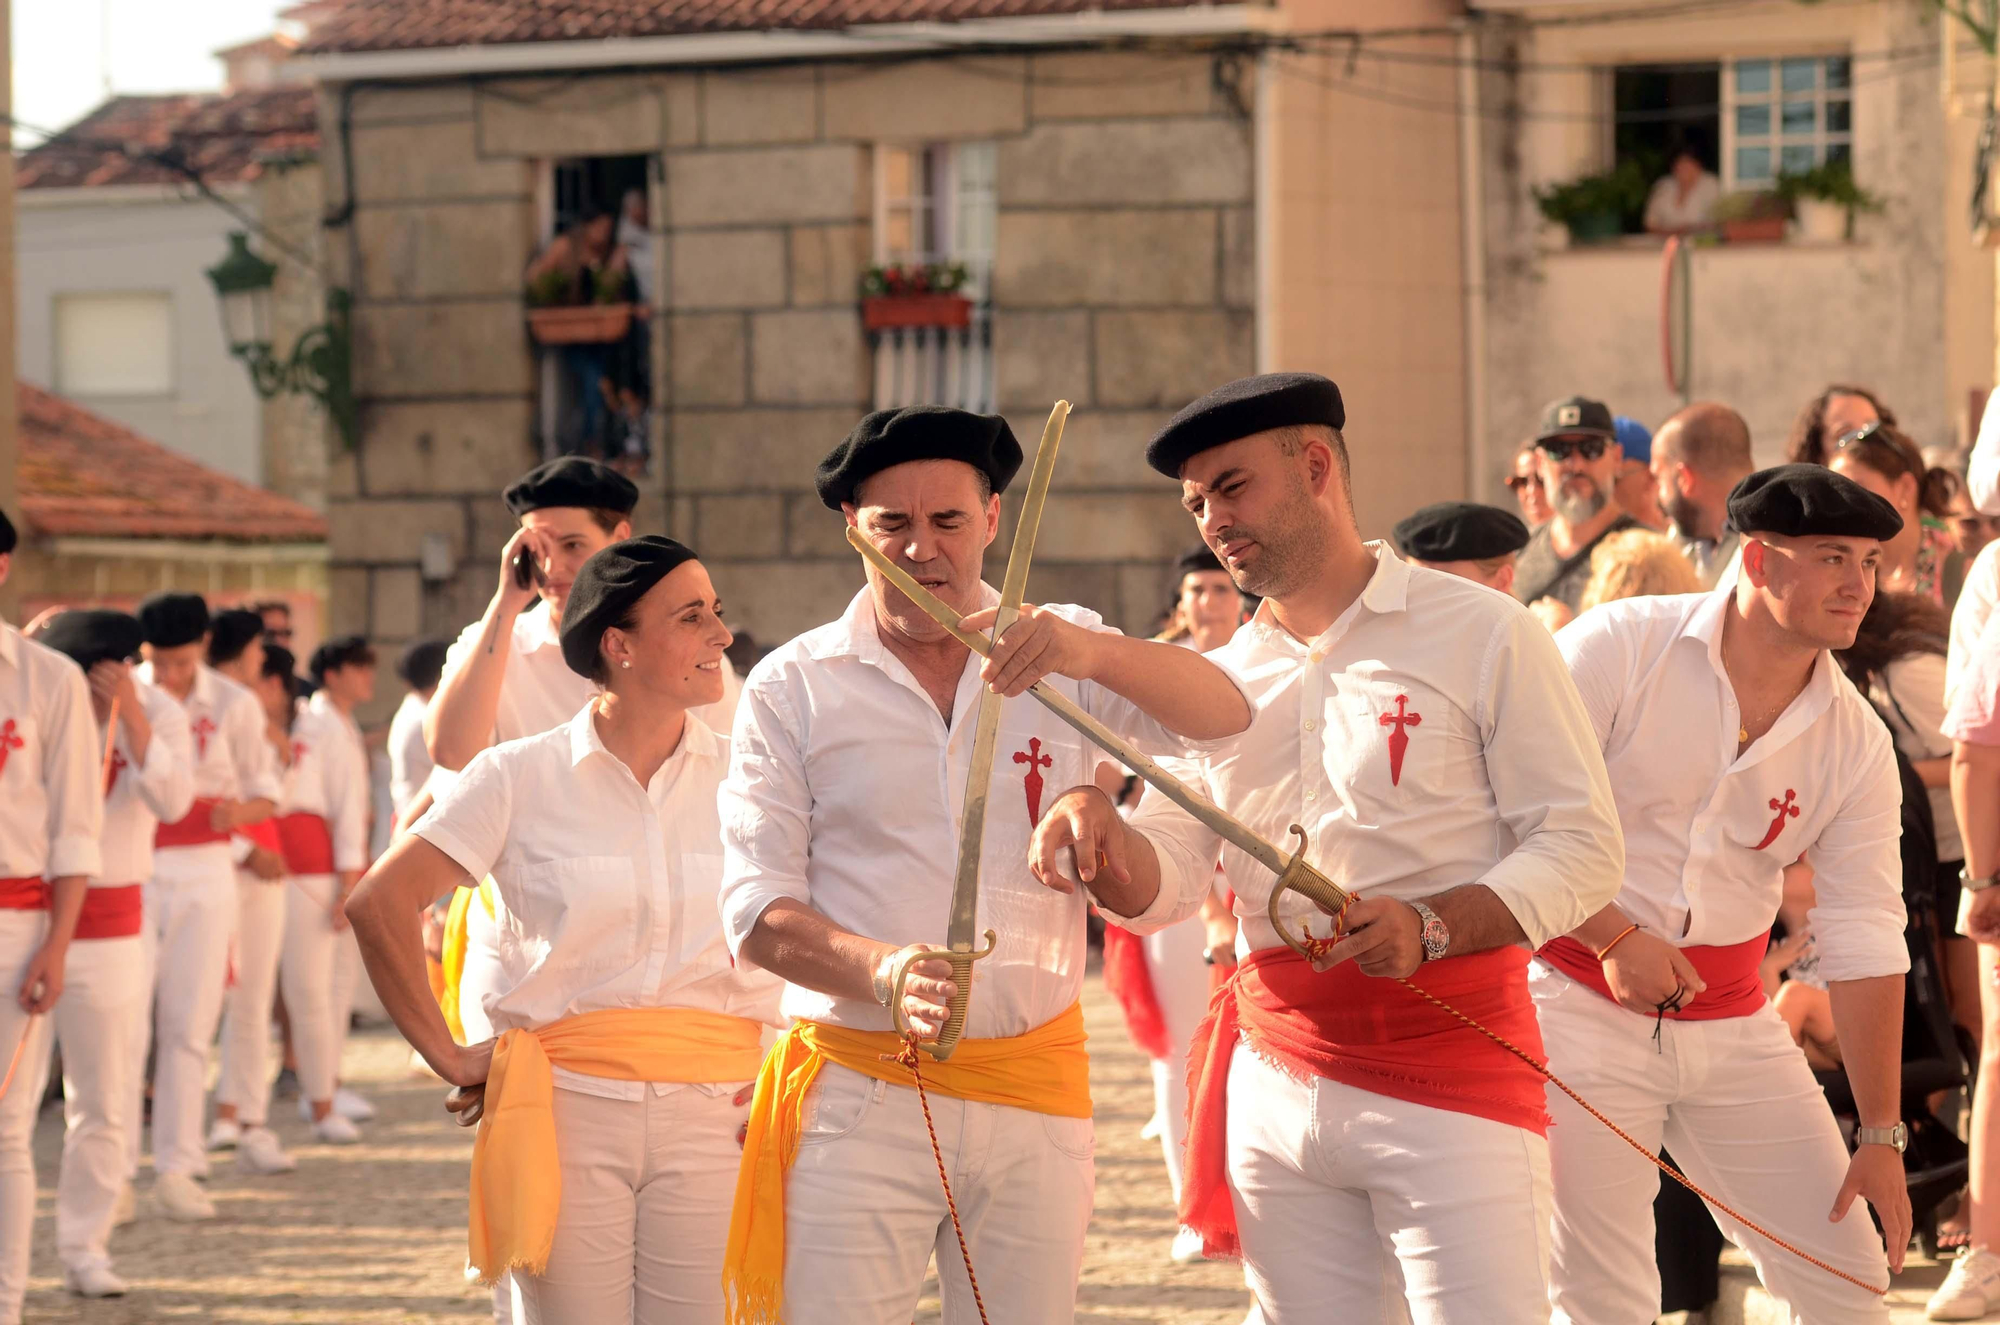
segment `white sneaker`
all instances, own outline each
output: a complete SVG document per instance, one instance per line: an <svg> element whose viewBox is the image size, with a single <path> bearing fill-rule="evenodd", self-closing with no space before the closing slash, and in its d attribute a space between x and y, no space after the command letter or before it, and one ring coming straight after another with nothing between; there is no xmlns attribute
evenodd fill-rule
<svg viewBox="0 0 2000 1325"><path fill-rule="evenodd" d="M324 1118L313 1123L313 1131L316 1139L325 1145L347 1145L356 1143L361 1140L361 1133L354 1123L336 1109Z"/></svg>
<svg viewBox="0 0 2000 1325"><path fill-rule="evenodd" d="M112 1215L112 1228L127 1226L137 1220L137 1202L134 1188L129 1180L121 1184Z"/></svg>
<svg viewBox="0 0 2000 1325"><path fill-rule="evenodd" d="M336 1087L333 1098L334 1112L353 1122L366 1122L375 1118L377 1111L369 1101L345 1087Z"/></svg>
<svg viewBox="0 0 2000 1325"><path fill-rule="evenodd" d="M233 1149L238 1145L244 1130L236 1120L217 1117L211 1126L207 1140L207 1150L214 1151Z"/></svg>
<svg viewBox="0 0 2000 1325"><path fill-rule="evenodd" d="M96 1263L84 1267L67 1269L65 1273L65 1284L69 1292L85 1298L106 1298L124 1296L128 1290L128 1284L111 1270L108 1264Z"/></svg>
<svg viewBox="0 0 2000 1325"><path fill-rule="evenodd" d="M2000 1256L1984 1247L1970 1247L1952 1263L1946 1279L1927 1304L1926 1315L1929 1320L1950 1321L1978 1320L1986 1315L1991 1306L2000 1305Z"/></svg>
<svg viewBox="0 0 2000 1325"><path fill-rule="evenodd" d="M270 1174L290 1172L296 1168L296 1161L284 1151L274 1133L262 1126L254 1126L242 1131L237 1157L238 1166L253 1173Z"/></svg>
<svg viewBox="0 0 2000 1325"><path fill-rule="evenodd" d="M1170 1256L1172 1263L1178 1265L1190 1264L1202 1259L1202 1237L1192 1229L1180 1228L1173 1241Z"/></svg>
<svg viewBox="0 0 2000 1325"><path fill-rule="evenodd" d="M186 1174L169 1173L159 1175L154 1185L154 1198L164 1214L177 1221L186 1222L202 1221L214 1218L217 1212L212 1202L193 1179Z"/></svg>

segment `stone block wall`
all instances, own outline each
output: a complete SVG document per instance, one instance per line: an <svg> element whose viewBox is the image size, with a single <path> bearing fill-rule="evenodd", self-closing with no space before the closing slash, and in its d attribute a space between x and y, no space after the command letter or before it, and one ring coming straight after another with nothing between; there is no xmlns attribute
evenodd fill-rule
<svg viewBox="0 0 2000 1325"><path fill-rule="evenodd" d="M331 469L335 624L389 637L455 631L483 607L508 523L495 495L533 456L534 363L522 329L518 275L536 246L535 179L551 155L646 154L659 159L658 241L665 254L662 306L656 313L657 448L639 524L686 539L709 560L736 623L771 644L833 617L861 579L857 561L810 487L814 465L872 404L872 358L857 311L858 279L872 256L874 148L883 143L993 140L999 148L993 331L999 405L1029 448L1058 395L1075 405L1031 593L1085 603L1128 629L1150 629L1164 601L1170 560L1195 538L1172 485L1143 467L1143 440L1170 412L1211 386L1255 368L1252 134L1247 112L1218 90L1211 55L1192 50L947 58L355 89L345 110L353 138L323 152L336 208L350 149L355 203L347 231L331 244L357 296L355 360L364 441ZM416 553L426 532L445 532L460 564L449 583L419 582ZM321 112L328 139L337 138L342 92L328 88Z"/></svg>

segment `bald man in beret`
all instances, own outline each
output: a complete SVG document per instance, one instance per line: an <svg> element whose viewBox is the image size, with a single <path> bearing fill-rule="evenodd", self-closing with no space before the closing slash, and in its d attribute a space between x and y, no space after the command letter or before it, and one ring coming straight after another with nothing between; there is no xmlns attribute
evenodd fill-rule
<svg viewBox="0 0 2000 1325"><path fill-rule="evenodd" d="M923 1063L930 1104L986 1308L994 1322L1070 1321L1093 1191L1091 1107L1079 1000L1086 958L1084 889L1044 886L1026 868L1029 832L1058 789L1088 780L1101 755L1023 692L1039 678L1145 749L1188 755L1245 729L1251 710L1235 682L1192 650L1123 637L1083 607L1027 605L984 664L874 571L838 619L777 648L747 679L722 806L724 846L723 926L736 961L786 979L782 1010L792 1021L758 1084L725 1277L735 1322L786 1320L791 1325L907 1325L934 1255L948 1324L978 1319L909 1071L892 1060L902 1025L934 1038L953 990L949 963L919 960L893 1020L891 976L900 959L945 941L979 699L988 686L1004 696L981 845L978 925L998 935L992 955L975 966L964 1036L950 1062ZM992 628L999 594L985 582L986 553L1000 529L1000 498L1023 458L1005 420L933 406L871 413L817 470L821 501L979 630ZM1089 888L1098 906L1117 912L1131 906L1113 869Z"/></svg>

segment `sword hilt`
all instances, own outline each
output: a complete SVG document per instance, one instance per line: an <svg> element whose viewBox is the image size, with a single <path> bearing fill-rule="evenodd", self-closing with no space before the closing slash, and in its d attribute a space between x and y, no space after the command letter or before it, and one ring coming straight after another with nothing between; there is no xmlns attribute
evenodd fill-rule
<svg viewBox="0 0 2000 1325"><path fill-rule="evenodd" d="M989 929L985 934L986 946L978 950L956 950L944 948L916 948L904 953L892 968L890 1007L892 1026L899 1036L912 1032L902 1005L910 967L917 962L932 959L943 959L950 963L956 992L947 1005L947 1017L935 1040L920 1041L920 1047L938 1061L948 1059L962 1037L967 1016L973 963L993 954L997 939L995 932Z"/></svg>
<svg viewBox="0 0 2000 1325"><path fill-rule="evenodd" d="M1307 837L1300 825L1293 824L1289 831L1297 839L1297 848L1286 868L1274 884L1267 907L1268 919L1281 940L1294 951L1310 960L1316 955L1306 939L1292 934L1280 916L1280 901L1287 892L1297 892L1337 918L1352 899L1350 895L1309 864L1306 859Z"/></svg>

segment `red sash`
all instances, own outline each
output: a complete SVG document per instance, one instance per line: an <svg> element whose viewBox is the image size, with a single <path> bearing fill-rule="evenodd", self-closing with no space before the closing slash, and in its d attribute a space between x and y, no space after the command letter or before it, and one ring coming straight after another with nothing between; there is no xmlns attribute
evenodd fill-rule
<svg viewBox="0 0 2000 1325"><path fill-rule="evenodd" d="M235 835L241 837L257 846L277 854L282 854L283 846L279 829L274 818L268 818L235 829Z"/></svg>
<svg viewBox="0 0 2000 1325"><path fill-rule="evenodd" d="M219 799L197 797L187 815L181 820L171 824L162 823L156 828L155 847L171 847L205 845L229 841L230 834L211 828L211 817L215 808L222 803Z"/></svg>
<svg viewBox="0 0 2000 1325"><path fill-rule="evenodd" d="M73 936L80 940L126 938L139 934L142 926L142 886L138 884L112 886L93 886L87 889Z"/></svg>
<svg viewBox="0 0 2000 1325"><path fill-rule="evenodd" d="M284 815L274 820L286 871L294 875L325 875L334 873L332 838L326 820L317 814L298 812Z"/></svg>
<svg viewBox="0 0 2000 1325"><path fill-rule="evenodd" d="M1766 1003L1759 968L1768 947L1768 931L1733 946L1688 946L1679 949L1700 974L1707 988L1685 1007L1662 1014L1669 1019L1698 1021L1749 1016ZM1537 953L1544 961L1608 999L1613 999L1600 961L1588 946L1565 936L1548 943Z"/></svg>
<svg viewBox="0 0 2000 1325"><path fill-rule="evenodd" d="M1131 1037L1139 1049L1153 1059L1170 1058L1170 1044L1164 1018L1147 964L1143 939L1114 924L1107 924L1104 933L1102 972L1105 986L1121 1005Z"/></svg>
<svg viewBox="0 0 2000 1325"><path fill-rule="evenodd" d="M0 878L0 909L16 910L46 910L50 907L51 890L46 881L38 875L33 877Z"/></svg>
<svg viewBox="0 0 2000 1325"><path fill-rule="evenodd" d="M1321 974L1289 949L1273 948L1250 954L1211 1002L1210 1011L1194 1037L1189 1070L1189 1121L1181 1223L1202 1235L1205 1253L1213 1258L1241 1256L1227 1173L1227 1083L1231 1056L1239 1036L1257 1053L1291 1074L1320 1077L1396 1099L1490 1119L1545 1135L1547 1123L1543 1077L1522 1061L1396 981L1366 976L1350 961ZM1527 951L1511 947L1423 965L1412 982L1542 1060L1542 1041L1526 984Z"/></svg>

